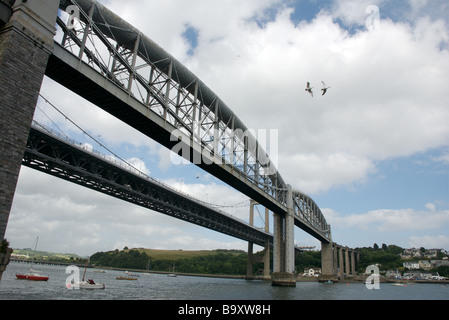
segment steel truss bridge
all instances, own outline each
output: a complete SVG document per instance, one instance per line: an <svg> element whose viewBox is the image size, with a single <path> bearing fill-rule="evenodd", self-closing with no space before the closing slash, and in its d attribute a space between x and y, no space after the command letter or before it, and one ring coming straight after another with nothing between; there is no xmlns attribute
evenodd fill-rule
<svg viewBox="0 0 449 320"><path fill-rule="evenodd" d="M118 118L248 196L278 215L286 215L289 208L293 211L294 224L324 243L331 243L330 227L320 209L310 197L291 188L280 175L264 149L250 131L222 100L197 77L172 56L143 34L99 3L92 0L60 0L60 10L71 14L68 20L57 17L57 25L60 30L55 38L54 49L47 66L46 75L82 97Z"/></svg>

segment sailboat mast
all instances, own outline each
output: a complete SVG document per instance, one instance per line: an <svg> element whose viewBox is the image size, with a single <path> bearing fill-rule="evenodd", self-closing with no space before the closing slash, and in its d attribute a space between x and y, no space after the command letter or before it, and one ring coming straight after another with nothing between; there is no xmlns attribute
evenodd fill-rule
<svg viewBox="0 0 449 320"><path fill-rule="evenodd" d="M83 277L82 281L85 281L85 276L87 268L89 261L89 259L87 259L86 264L83 275Z"/></svg>
<svg viewBox="0 0 449 320"><path fill-rule="evenodd" d="M35 250L34 248L35 255L37 251L38 239L39 241L39 236L37 236L35 246ZM34 257L31 262L30 273L32 273L34 262L34 258L35 259ZM36 256L37 255L33 256L36 257Z"/></svg>
<svg viewBox="0 0 449 320"><path fill-rule="evenodd" d="M36 239L35 250L34 249L35 253L37 248L39 237L38 235Z"/></svg>

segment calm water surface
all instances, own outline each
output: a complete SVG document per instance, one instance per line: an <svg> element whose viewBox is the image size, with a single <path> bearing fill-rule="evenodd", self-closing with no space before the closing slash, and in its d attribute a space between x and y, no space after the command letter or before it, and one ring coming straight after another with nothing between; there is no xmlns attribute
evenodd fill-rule
<svg viewBox="0 0 449 320"><path fill-rule="evenodd" d="M449 300L449 287L433 284L417 284L398 287L382 283L379 290L368 290L363 283L354 283L322 284L315 282L298 282L296 288L286 288L272 287L270 282L256 280L252 281L233 279L179 276L172 278L165 275L154 274L148 275L141 274L137 281L116 280L116 276L123 276L125 272L117 271L108 271L104 273L94 273L93 269L87 269L86 277L105 284L106 290L68 290L65 286L66 278L70 275L65 272L66 267L43 265L33 267L51 276L48 282L36 282L17 280L14 273L28 272L31 265L11 262L4 274L0 286L0 300L101 300L266 300ZM79 269L82 277L83 269Z"/></svg>

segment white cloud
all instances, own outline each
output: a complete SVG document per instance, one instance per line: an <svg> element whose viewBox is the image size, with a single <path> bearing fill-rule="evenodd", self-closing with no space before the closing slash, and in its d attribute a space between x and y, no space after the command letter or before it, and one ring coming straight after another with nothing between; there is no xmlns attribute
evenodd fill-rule
<svg viewBox="0 0 449 320"><path fill-rule="evenodd" d="M418 248L422 247L427 248L438 248L436 249L445 248L449 248L449 237L445 235L439 235L437 236L414 236L410 237L409 243L409 247L413 247Z"/></svg>
<svg viewBox="0 0 449 320"><path fill-rule="evenodd" d="M145 163L143 159L141 158L134 158L127 159L126 162L128 164L133 168L132 170L137 172L138 174L139 172L144 174L149 175L151 174L149 169L147 168Z"/></svg>
<svg viewBox="0 0 449 320"><path fill-rule="evenodd" d="M363 164L364 173L357 173L361 166L354 166L353 182L364 178L373 168L374 161L405 156L446 145L449 137L447 106L449 102L443 85L449 81L447 73L443 71L449 68L449 56L447 51L441 51L437 44L444 40L449 32L438 23L420 22L417 27L428 31L416 36L416 30L407 25L384 22L381 30L350 35L331 20L329 16L322 14L310 23L294 26L288 19L288 14L279 14L276 21L267 24L264 29L248 30L238 35L238 39L245 38L246 46L241 48L240 57L246 57L243 63L236 63L233 55L227 60L215 60L216 55L208 54L226 48L216 43L204 44L198 55L199 62L196 73L201 75L218 90L234 111L252 128L280 128L280 148L287 165L281 161L280 170L286 180L295 183L301 178L304 182L298 187L308 192L324 191L333 185L346 184L349 176L342 174L343 180L327 180L329 171L339 172L346 169L351 162L330 162L326 159L341 159L342 154ZM318 186L311 181L304 181L303 177L308 175L299 164L293 163L295 158L310 159L306 167L313 166L317 163L330 164L334 168L324 166L321 174L314 174L314 180L322 181ZM327 80L333 86L327 96L319 97L320 80ZM312 99L304 93L305 81L313 81L317 98ZM229 35L228 43L232 43L234 35ZM440 33L431 32L436 28Z"/></svg>
<svg viewBox="0 0 449 320"><path fill-rule="evenodd" d="M435 212L436 208L436 205L432 203L429 203L424 206L431 212Z"/></svg>
<svg viewBox="0 0 449 320"><path fill-rule="evenodd" d="M447 164L449 164L449 153L445 152L447 153L444 153L444 154L440 156L435 158L434 160L440 162Z"/></svg>
<svg viewBox="0 0 449 320"><path fill-rule="evenodd" d="M210 42L201 39L196 55L186 60L196 73L217 92L250 128L280 128L280 151L288 163L280 162L280 172L288 182L304 181L298 187L308 192L324 191L333 185L346 184L353 176L354 181L364 178L373 168L375 161L405 156L446 145L449 137L447 105L449 101L445 92L444 83L448 83L449 54L438 45L448 37L448 30L440 21L432 22L425 19L417 23L415 27L402 23L383 21L381 29L373 32L363 31L356 34L350 34L335 23L329 15L322 13L314 21L296 26L288 19L291 10L287 8L279 12L275 19L261 28L250 22L241 22L239 33L229 33L225 40ZM317 162L330 165L312 176L321 184L303 180L307 173L302 170L304 159L310 159L305 167L313 167ZM337 172L347 169L356 158L362 166L355 166L353 175L341 175L342 180L327 180L329 171ZM333 86L327 96L319 97L320 80L327 80ZM312 99L304 93L305 81L313 81L317 98ZM332 162L327 159L340 159L343 154L351 161L343 162ZM294 162L295 157L303 160L299 165Z"/></svg>
<svg viewBox="0 0 449 320"><path fill-rule="evenodd" d="M436 210L436 205L430 203L425 206L427 210L418 211L413 209L384 209L374 210L361 214L353 214L344 216L330 209L323 209L328 221L333 227L344 228L357 228L363 230L375 230L379 232L386 233L405 231L427 230L438 229L444 229L449 223L449 210Z"/></svg>
<svg viewBox="0 0 449 320"><path fill-rule="evenodd" d="M289 181L294 185L298 185L310 192L315 193L319 192L334 185L345 185L349 187L355 182L364 182L368 174L375 172L375 168L372 162L364 158L354 156L350 154L336 153L324 154L320 155L316 154L297 154L293 156L285 154L281 158L281 164L279 168L280 172L288 177L292 177Z"/></svg>
<svg viewBox="0 0 449 320"><path fill-rule="evenodd" d="M335 18L340 19L345 25L350 26L357 25L364 26L366 21L368 17L374 14L370 6L375 6L379 7L385 1L381 0L335 0L334 3L332 12Z"/></svg>

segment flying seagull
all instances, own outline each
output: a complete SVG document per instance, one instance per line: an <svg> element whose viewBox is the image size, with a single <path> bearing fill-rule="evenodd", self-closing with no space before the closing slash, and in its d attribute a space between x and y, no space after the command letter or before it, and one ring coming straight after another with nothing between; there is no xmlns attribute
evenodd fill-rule
<svg viewBox="0 0 449 320"><path fill-rule="evenodd" d="M325 95L327 91L330 87L331 86L326 86L326 83L323 81L321 81L323 85L323 88L321 89L323 97Z"/></svg>
<svg viewBox="0 0 449 320"><path fill-rule="evenodd" d="M313 87L310 86L310 82L307 82L307 86L305 90L305 91L310 93L313 98L313 90L312 92Z"/></svg>

